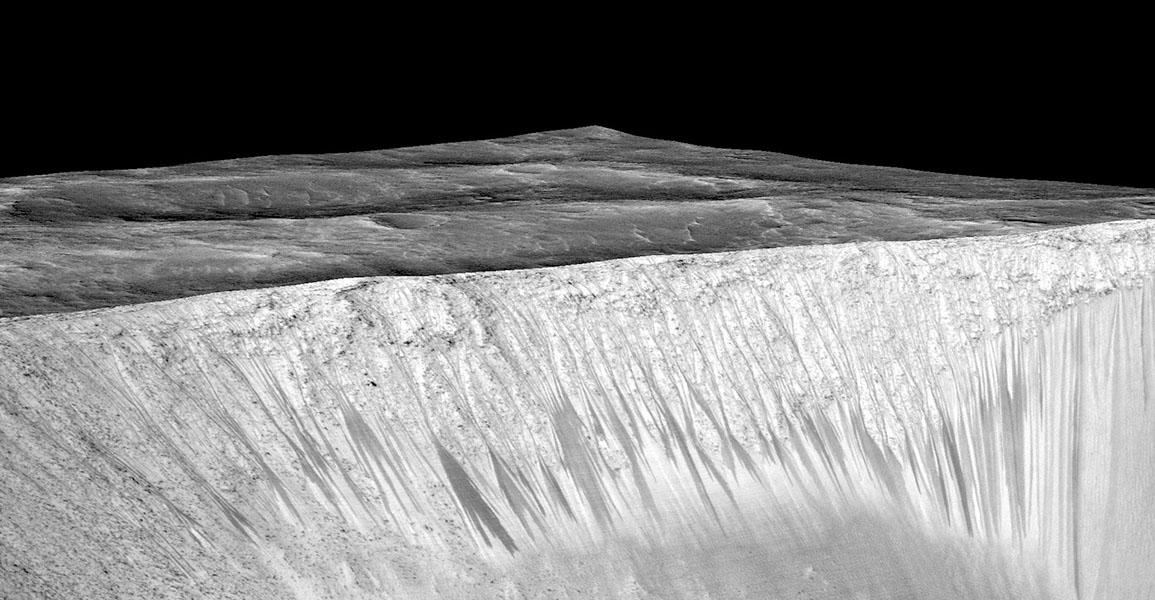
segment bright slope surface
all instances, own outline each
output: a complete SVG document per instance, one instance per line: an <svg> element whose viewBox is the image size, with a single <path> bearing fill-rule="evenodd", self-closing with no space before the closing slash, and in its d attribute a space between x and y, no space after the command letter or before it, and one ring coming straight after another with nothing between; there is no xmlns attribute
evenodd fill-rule
<svg viewBox="0 0 1155 600"><path fill-rule="evenodd" d="M1155 224L1137 221L986 238L815 246L679 257L646 257L556 268L422 277L342 280L0 322L0 596L18 598L229 597L366 598L1150 598L1155 592L1155 406Z"/></svg>

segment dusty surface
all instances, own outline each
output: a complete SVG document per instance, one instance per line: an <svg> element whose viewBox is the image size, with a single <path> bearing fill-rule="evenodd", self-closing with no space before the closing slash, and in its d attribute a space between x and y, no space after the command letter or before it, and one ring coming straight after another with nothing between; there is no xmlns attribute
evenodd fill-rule
<svg viewBox="0 0 1155 600"><path fill-rule="evenodd" d="M559 265L633 256L695 253L856 241L929 239L1028 232L1048 228L1155 216L1155 190L955 176L888 168L839 164L765 152L718 149L637 137L596 126L503 139L348 154L264 157L140 170L61 174L0 180L0 317L50 313L168 299L208 292L272 286L356 276L436 274Z"/></svg>
<svg viewBox="0 0 1155 600"><path fill-rule="evenodd" d="M1155 375L1155 223L1135 221L1009 236L799 247L680 257L651 257L524 271L334 281L0 322L0 597L650 598L749 597L856 598L1150 598L1155 591L1155 481Z"/></svg>

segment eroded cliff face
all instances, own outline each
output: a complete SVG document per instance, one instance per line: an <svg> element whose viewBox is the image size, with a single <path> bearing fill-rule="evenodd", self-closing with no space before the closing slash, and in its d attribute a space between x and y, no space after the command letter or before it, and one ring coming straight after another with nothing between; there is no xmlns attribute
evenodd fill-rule
<svg viewBox="0 0 1155 600"><path fill-rule="evenodd" d="M790 248L686 257L652 257L557 268L424 278L350 279L81 313L0 321L0 595L19 597L704 597L997 597L1147 598L1155 591L1155 445L1155 286L1155 224L1124 222L1022 236Z"/></svg>

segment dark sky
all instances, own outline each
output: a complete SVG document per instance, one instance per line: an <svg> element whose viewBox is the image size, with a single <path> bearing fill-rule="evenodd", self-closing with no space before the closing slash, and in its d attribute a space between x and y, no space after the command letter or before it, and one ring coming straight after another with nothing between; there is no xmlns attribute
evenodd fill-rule
<svg viewBox="0 0 1155 600"><path fill-rule="evenodd" d="M353 151L485 138L596 124L640 135L714 146L769 150L829 160L979 175L1155 187L1155 173L1151 168L1152 113L1137 84L1091 68L1071 70L1066 65L1022 63L975 69L960 63L914 66L897 62L840 63L782 72L755 62L735 63L724 69L691 63L584 65L462 61L450 68L427 62L406 72L403 61L367 69L363 60L352 65L177 64L162 69L101 68L100 64L46 71L10 81L0 176L152 166L265 154Z"/></svg>

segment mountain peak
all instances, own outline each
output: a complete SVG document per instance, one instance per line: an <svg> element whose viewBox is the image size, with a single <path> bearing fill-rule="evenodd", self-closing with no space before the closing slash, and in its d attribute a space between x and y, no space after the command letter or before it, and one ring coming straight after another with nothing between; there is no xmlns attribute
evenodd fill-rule
<svg viewBox="0 0 1155 600"><path fill-rule="evenodd" d="M630 135L623 132L606 127L597 125L592 125L565 130L559 132L568 132L586 137L610 140L617 140Z"/></svg>

